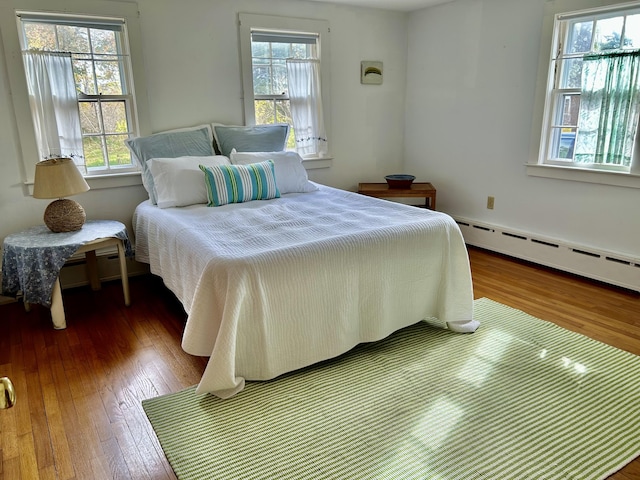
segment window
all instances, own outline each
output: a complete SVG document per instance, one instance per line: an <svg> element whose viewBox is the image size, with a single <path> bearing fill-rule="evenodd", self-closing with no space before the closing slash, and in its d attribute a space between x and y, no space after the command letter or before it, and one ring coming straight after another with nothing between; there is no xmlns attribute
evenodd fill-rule
<svg viewBox="0 0 640 480"><path fill-rule="evenodd" d="M140 185L141 180L138 168L133 164L122 142L128 136L147 135L151 133L143 63L139 13L137 3L96 0L84 0L71 4L66 0L1 0L0 5L0 28L19 143L18 155L24 166L24 183L28 189L32 189L36 162L47 156L70 153L81 166L92 189ZM31 82L44 87L38 94L28 84L27 69L39 71L30 76ZM51 74L46 82L38 76ZM46 115L41 125L39 118L44 111ZM89 169L83 170L86 159Z"/></svg>
<svg viewBox="0 0 640 480"><path fill-rule="evenodd" d="M256 124L286 123L293 127L293 122L291 114L287 68L286 62L288 58L305 59L318 59L318 36L311 34L290 34L255 30L251 32L251 53L253 84L254 112ZM288 149L295 149L295 143L292 127L289 137L287 144Z"/></svg>
<svg viewBox="0 0 640 480"><path fill-rule="evenodd" d="M124 142L134 131L135 104L132 93L129 56L125 24L122 19L116 19L67 17L20 12L21 38L26 77L31 101L37 140L41 158L57 155L70 156L80 159L88 174L110 173L136 169ZM46 90L50 89L51 97L56 97L59 81L63 78L68 82L73 82L74 108L53 102L49 105ZM46 139L52 134L46 131L51 126L42 120L49 115L48 108L54 109L58 137L63 144L59 147ZM77 109L79 123L78 142L69 140L74 137L74 125L69 125L68 119L74 114ZM69 56L68 67L60 63L59 58ZM50 84L43 94L43 84ZM69 75L65 75L65 68L69 68ZM35 108L34 103L43 106ZM66 110L62 116L61 108Z"/></svg>
<svg viewBox="0 0 640 480"><path fill-rule="evenodd" d="M244 14L240 14L243 84L245 95L245 124L258 124L288 123L291 127L287 147L308 158L328 156L327 128L323 113L328 96L326 86L327 82L326 67L320 67L328 61L328 49L321 40L329 31L327 22L311 20Z"/></svg>
<svg viewBox="0 0 640 480"><path fill-rule="evenodd" d="M640 148L635 148L640 112L640 4L631 7L627 4L623 10L619 7L576 12L556 15L553 32L552 55L549 68L541 145L538 162L542 165L568 167L613 173L640 173Z"/></svg>

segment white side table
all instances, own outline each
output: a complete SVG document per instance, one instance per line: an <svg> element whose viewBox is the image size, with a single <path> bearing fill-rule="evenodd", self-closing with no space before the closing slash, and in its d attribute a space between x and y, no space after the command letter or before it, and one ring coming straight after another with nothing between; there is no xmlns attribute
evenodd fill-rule
<svg viewBox="0 0 640 480"><path fill-rule="evenodd" d="M130 306L130 301L126 257L133 254L125 225L120 222L108 220L91 220L86 222L82 229L75 232L54 233L44 226L33 227L5 238L3 246L2 279L2 294L14 296L21 292L27 311L31 302L50 307L54 328L59 329L67 328L59 278L59 274L66 261L75 253L85 253L90 284L95 291L100 288L95 250L116 245L118 252L125 305Z"/></svg>

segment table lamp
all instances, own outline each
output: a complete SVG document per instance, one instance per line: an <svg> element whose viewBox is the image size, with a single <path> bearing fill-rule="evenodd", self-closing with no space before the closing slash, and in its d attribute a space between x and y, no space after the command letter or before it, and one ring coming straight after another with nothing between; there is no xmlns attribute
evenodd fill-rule
<svg viewBox="0 0 640 480"><path fill-rule="evenodd" d="M86 216L84 209L80 204L73 200L62 198L88 191L89 186L71 158L55 158L36 163L33 197L44 199L58 198L48 205L44 214L44 222L49 229L54 232L67 232L80 230L85 222Z"/></svg>
<svg viewBox="0 0 640 480"><path fill-rule="evenodd" d="M4 409L11 408L15 404L16 398L14 387L11 381L8 377L0 377L0 409Z"/></svg>

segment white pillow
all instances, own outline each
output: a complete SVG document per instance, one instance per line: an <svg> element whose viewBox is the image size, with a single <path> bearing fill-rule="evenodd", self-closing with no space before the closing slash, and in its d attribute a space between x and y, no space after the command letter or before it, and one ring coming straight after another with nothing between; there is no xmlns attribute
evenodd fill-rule
<svg viewBox="0 0 640 480"><path fill-rule="evenodd" d="M173 158L156 158L146 161L153 177L154 185L157 195L157 207L162 208L179 207L197 204L207 204L208 198L204 175L198 165L211 166L230 165L229 158L221 155L214 156L189 156Z"/></svg>
<svg viewBox="0 0 640 480"><path fill-rule="evenodd" d="M276 184L281 194L292 193L296 192L301 193L316 191L318 187L309 181L306 170L302 164L302 158L295 152L286 151L270 152L238 152L234 149L230 153L231 164L243 165L271 160L274 162L274 167Z"/></svg>
<svg viewBox="0 0 640 480"><path fill-rule="evenodd" d="M125 144L129 149L133 157L140 166L142 173L142 182L153 204L157 204L157 196L154 186L153 177L146 162L153 158L176 158L186 156L210 156L214 155L212 130L210 125L205 124L194 127L176 129L158 133L143 137L133 138L126 140Z"/></svg>

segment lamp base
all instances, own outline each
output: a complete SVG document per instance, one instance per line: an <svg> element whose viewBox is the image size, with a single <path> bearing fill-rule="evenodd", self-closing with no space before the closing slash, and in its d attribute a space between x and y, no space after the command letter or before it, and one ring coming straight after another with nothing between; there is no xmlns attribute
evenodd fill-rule
<svg viewBox="0 0 640 480"><path fill-rule="evenodd" d="M60 199L54 201L47 206L44 215L44 223L50 230L56 233L75 231L80 230L85 222L86 216L84 209L78 202L68 199Z"/></svg>

